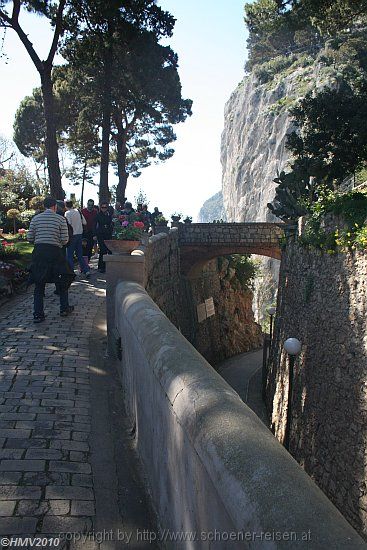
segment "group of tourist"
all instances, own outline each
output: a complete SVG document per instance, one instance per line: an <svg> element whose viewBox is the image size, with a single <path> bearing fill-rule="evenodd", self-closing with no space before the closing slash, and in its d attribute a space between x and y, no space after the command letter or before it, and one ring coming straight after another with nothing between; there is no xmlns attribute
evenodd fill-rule
<svg viewBox="0 0 367 550"><path fill-rule="evenodd" d="M44 202L45 210L34 217L31 221L27 237L28 241L34 244L29 282L35 284L34 295L34 323L41 323L45 318L43 303L46 283L52 282L56 283L55 294L60 295L60 315L64 317L70 314L75 308L68 303L68 289L75 277L74 268L74 253L77 258L81 271L87 279L91 274L89 264L92 254L99 249L98 268L99 272L104 273L105 269L104 255L111 253L105 242L112 238L115 218L138 219L144 223L144 230L154 232L156 218L162 215L157 206L151 214L145 204L138 204L135 211L129 201L125 200L123 205L118 201L114 208L106 202L101 202L99 208L95 205L93 199L89 199L86 208L80 209L75 208L72 201L58 201L51 197L45 197Z"/></svg>

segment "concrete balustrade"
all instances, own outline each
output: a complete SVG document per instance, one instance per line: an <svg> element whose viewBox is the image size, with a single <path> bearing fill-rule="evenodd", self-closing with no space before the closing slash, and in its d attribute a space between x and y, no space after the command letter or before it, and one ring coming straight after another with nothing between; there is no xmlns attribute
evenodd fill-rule
<svg viewBox="0 0 367 550"><path fill-rule="evenodd" d="M204 549L248 548L263 549L302 548L343 550L365 548L365 544L343 517L250 409L170 322L142 288L142 257L137 256L125 263L133 269L119 278L113 274L113 259L107 262L108 285L117 284L107 292L111 354L116 349L113 339L121 338L121 358L118 362L128 413L136 430L136 449L142 461L162 528L181 533L189 539L196 537L195 541L165 543L167 548Z"/></svg>

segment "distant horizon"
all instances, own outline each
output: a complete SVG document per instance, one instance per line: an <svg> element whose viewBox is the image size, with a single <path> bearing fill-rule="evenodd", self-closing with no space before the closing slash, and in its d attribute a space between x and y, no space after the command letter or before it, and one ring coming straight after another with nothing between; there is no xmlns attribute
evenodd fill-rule
<svg viewBox="0 0 367 550"><path fill-rule="evenodd" d="M222 173L220 161L220 144L224 123L224 107L233 91L244 76L247 33L243 19L243 0L231 0L226 6L213 4L208 0L202 0L198 6L193 0L187 0L184 5L175 5L175 0L162 0L157 3L177 19L172 39L161 41L170 45L179 57L179 70L184 98L193 99L193 115L185 123L174 126L177 139L172 145L175 150L173 157L161 164L145 168L139 178L129 178L126 193L129 200L134 201L140 190L147 195L150 209L156 206L168 217L175 211L179 211L196 219L203 203L222 189ZM14 31L7 29L3 49L9 60L0 59L2 115L0 121L0 134L9 139L13 138L14 115L22 99L40 85L39 76L23 46ZM46 20L31 14L22 15L22 21L26 22L25 29L40 55L45 55L50 43L50 32ZM63 187L67 194L75 193L76 197L80 196L80 187L67 184L63 179ZM88 185L84 195L86 200L90 197L98 201L97 187ZM117 177L111 167L109 185L117 185ZM96 181L100 178L97 172Z"/></svg>

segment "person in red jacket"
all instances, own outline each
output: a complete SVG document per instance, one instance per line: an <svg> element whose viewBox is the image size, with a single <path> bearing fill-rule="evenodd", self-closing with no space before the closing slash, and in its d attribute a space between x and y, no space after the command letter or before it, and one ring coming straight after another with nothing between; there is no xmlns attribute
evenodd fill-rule
<svg viewBox="0 0 367 550"><path fill-rule="evenodd" d="M88 258L88 262L91 258L94 244L96 240L96 235L95 231L96 219L98 212L94 205L94 200L90 198L87 202L87 207L82 210L82 213L87 223L84 229L83 235L83 239L87 240L86 250Z"/></svg>

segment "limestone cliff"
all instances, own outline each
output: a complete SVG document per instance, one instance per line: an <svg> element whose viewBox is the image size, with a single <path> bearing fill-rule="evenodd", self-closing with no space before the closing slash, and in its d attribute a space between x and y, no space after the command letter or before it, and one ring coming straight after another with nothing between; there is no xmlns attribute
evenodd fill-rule
<svg viewBox="0 0 367 550"><path fill-rule="evenodd" d="M220 191L207 200L204 203L198 214L198 221L202 223L210 223L214 220L221 220L226 221L226 217L224 209L222 191Z"/></svg>
<svg viewBox="0 0 367 550"><path fill-rule="evenodd" d="M281 221L274 217L266 204L273 201L276 185L273 181L278 172L286 168L289 158L289 154L285 146L286 138L292 127L288 111L290 106L312 86L322 86L323 76L311 58L297 60L285 70L272 76L268 82L262 84L258 76L253 73L245 77L232 94L225 108L221 150L223 202L227 220L239 222ZM262 275L258 281L255 293L254 308L257 319L262 319L267 305L275 300L279 268L278 260L262 259Z"/></svg>
<svg viewBox="0 0 367 550"><path fill-rule="evenodd" d="M215 315L202 322L198 322L195 310L189 318L190 328L186 327L185 334L203 356L213 365L229 357L261 347L262 343L262 333L261 328L254 320L254 315L252 309L253 294L251 290L244 290L239 283L234 269L231 268L230 263L226 258L222 258L209 261L200 274L196 279L190 279L187 283L186 300L195 306L204 302L209 296L213 298L215 309Z"/></svg>

